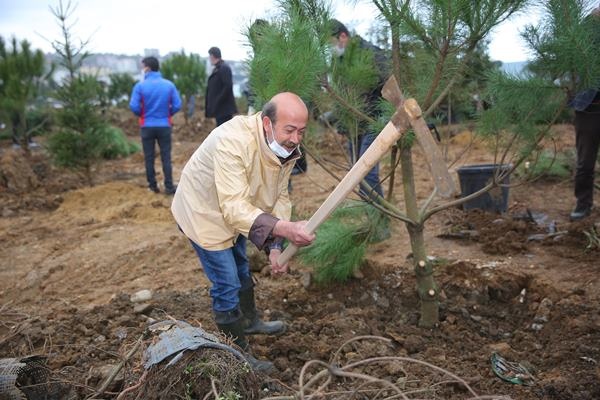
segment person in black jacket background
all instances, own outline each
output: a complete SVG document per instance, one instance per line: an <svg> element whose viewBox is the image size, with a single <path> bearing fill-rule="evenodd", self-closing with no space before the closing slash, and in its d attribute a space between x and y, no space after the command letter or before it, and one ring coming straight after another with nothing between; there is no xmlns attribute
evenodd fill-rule
<svg viewBox="0 0 600 400"><path fill-rule="evenodd" d="M570 215L572 221L580 220L590 215L592 211L594 190L595 168L598 157L598 153L600 146L600 79L596 79L597 85L582 90L576 94L574 98L570 100L569 104L575 111L574 123L576 136L576 151L577 157L574 192L576 199L576 205ZM585 24L590 24L593 33L592 40L597 49L600 44L600 6L591 12L585 20Z"/></svg>
<svg viewBox="0 0 600 400"><path fill-rule="evenodd" d="M208 79L205 100L205 116L208 118L215 118L217 127L218 126L229 120L237 113L237 109L233 92L232 73L230 67L221 59L221 50L217 47L212 47L208 50L210 63L214 66L214 68Z"/></svg>
<svg viewBox="0 0 600 400"><path fill-rule="evenodd" d="M329 23L331 31L334 58L332 62L332 79L343 86L358 88L362 91L360 95L364 103L363 112L375 120L380 116L379 103L382 97L381 90L389 74L387 66L388 62L383 50L365 40L358 35L351 36L349 31L345 25L336 19L331 19ZM348 150L352 165L361 157L375 139L376 135L368 123L362 120L358 121L354 115L346 116L338 115L337 127L339 132L348 136ZM361 183L359 192L365 199L378 200L371 192L383 197L383 191L379 178L379 163L377 163L363 179L371 188ZM361 64L365 65L363 72L370 71L358 80L355 75L347 73L354 67ZM359 124L355 133L351 133L349 127L353 124Z"/></svg>

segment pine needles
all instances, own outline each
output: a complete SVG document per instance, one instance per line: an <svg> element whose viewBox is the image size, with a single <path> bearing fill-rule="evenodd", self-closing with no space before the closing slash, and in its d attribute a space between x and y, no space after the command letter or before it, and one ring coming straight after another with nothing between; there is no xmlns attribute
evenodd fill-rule
<svg viewBox="0 0 600 400"><path fill-rule="evenodd" d="M315 271L315 281L322 283L337 281L346 281L359 269L363 261L368 244L386 235L389 230L387 217L383 215L375 208L363 202L349 201L334 212L328 220L321 225L317 232L317 238L313 244L300 252L301 261L305 264L313 267Z"/></svg>
<svg viewBox="0 0 600 400"><path fill-rule="evenodd" d="M249 41L254 53L253 58L249 61L250 79L250 86L256 97L255 101L259 108L273 96L281 91L292 91L307 101L316 96L320 88L320 78L326 74L327 68L326 61L327 37L319 33L319 26L320 21L316 21L298 10L291 10L287 17L271 23L265 23L248 32Z"/></svg>
<svg viewBox="0 0 600 400"><path fill-rule="evenodd" d="M529 158L534 160L528 162L523 166L517 170L518 174L523 178L534 179L538 177L566 179L570 177L575 164L575 155L573 150L558 152L546 149L542 149L541 151L532 153Z"/></svg>
<svg viewBox="0 0 600 400"><path fill-rule="evenodd" d="M526 76L518 77L497 71L489 75L489 84L485 98L492 107L484 111L480 117L477 128L479 134L495 139L496 145L496 156L500 156L500 148L504 154L498 162L506 163L528 158L530 153L538 151L540 142L549 136L551 126L559 116L566 104L565 92L558 86L542 78ZM505 157L509 154L515 158L511 161Z"/></svg>
<svg viewBox="0 0 600 400"><path fill-rule="evenodd" d="M600 53L597 46L600 42L599 17L595 17L589 14L590 9L595 6L596 1L588 0L574 0L570 1L550 0L543 4L545 13L541 24L536 26L527 26L522 36L536 56L530 67L532 71L553 81L559 81L562 86L566 86L573 92L592 87L596 87L599 83L600 69Z"/></svg>
<svg viewBox="0 0 600 400"><path fill-rule="evenodd" d="M129 140L120 129L109 125L102 124L96 127L90 128L80 132L73 129L63 129L57 132L48 139L48 148L56 164L60 166L72 168L88 168L93 163L102 158L107 159L112 159L127 156L136 152L140 151L140 146Z"/></svg>

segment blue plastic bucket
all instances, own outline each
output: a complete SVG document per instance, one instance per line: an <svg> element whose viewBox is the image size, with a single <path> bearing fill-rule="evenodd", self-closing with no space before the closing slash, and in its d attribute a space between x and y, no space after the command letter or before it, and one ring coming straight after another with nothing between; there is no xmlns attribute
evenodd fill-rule
<svg viewBox="0 0 600 400"><path fill-rule="evenodd" d="M468 196L480 190L492 182L494 175L498 169L504 173L512 167L510 164L483 164L479 165L470 165L461 167L457 171L460 183L462 197ZM502 213L506 212L508 207L509 188L505 186L500 187L496 187L485 193L464 203L463 202L463 210L480 209L491 212ZM509 184L509 176L507 175L500 183L504 185Z"/></svg>

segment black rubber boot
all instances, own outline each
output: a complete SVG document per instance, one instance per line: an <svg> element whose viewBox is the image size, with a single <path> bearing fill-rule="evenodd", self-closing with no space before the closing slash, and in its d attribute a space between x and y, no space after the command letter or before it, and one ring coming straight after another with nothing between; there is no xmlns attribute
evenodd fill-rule
<svg viewBox="0 0 600 400"><path fill-rule="evenodd" d="M262 321L259 316L256 308L254 292L253 286L249 288L240 290L239 293L240 306L245 322L245 326L244 333L249 334L267 334L272 335L279 334L285 331L285 324L281 321Z"/></svg>
<svg viewBox="0 0 600 400"><path fill-rule="evenodd" d="M240 347L245 353L244 355L248 363L253 370L263 373L270 373L275 371L275 368L272 362L264 360L258 360L250 354L250 347L245 337L242 314L239 308L234 309L234 310L226 312L214 312L215 320L218 328L226 335L231 337L236 345Z"/></svg>
<svg viewBox="0 0 600 400"><path fill-rule="evenodd" d="M249 348L248 344L245 338L242 321L242 315L240 309L236 308L234 310L223 312L214 311L214 315L217 326L224 334L232 338L235 344L245 351Z"/></svg>

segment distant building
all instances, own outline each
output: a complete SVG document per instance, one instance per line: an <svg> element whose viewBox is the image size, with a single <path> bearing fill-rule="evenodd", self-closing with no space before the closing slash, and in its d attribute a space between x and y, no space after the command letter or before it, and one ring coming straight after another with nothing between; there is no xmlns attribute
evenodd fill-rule
<svg viewBox="0 0 600 400"><path fill-rule="evenodd" d="M176 53L167 53L164 57L160 57L158 49L144 49L144 55L129 55L105 53L98 53L90 54L84 61L80 71L85 74L93 75L99 80L108 84L110 82L109 75L113 73L127 73L137 80L141 79L141 61L144 56L156 56L161 63L171 55ZM248 74L247 67L244 61L234 61L226 60L232 69L233 89L234 95L237 97L241 96L241 87L248 78ZM51 64L55 64L55 70L53 74L53 79L57 82L61 82L68 75L67 70L60 66L58 57L54 54L46 54L46 62L49 70ZM212 69L207 57L202 59L205 63L208 76Z"/></svg>
<svg viewBox="0 0 600 400"><path fill-rule="evenodd" d="M160 50L151 48L149 49L144 49L144 57L148 57L153 56L157 58L160 58L159 51Z"/></svg>
<svg viewBox="0 0 600 400"><path fill-rule="evenodd" d="M515 76L521 76L525 73L527 73L527 68L528 62L526 61L522 61L518 62L512 62L502 63L501 68L504 73Z"/></svg>

